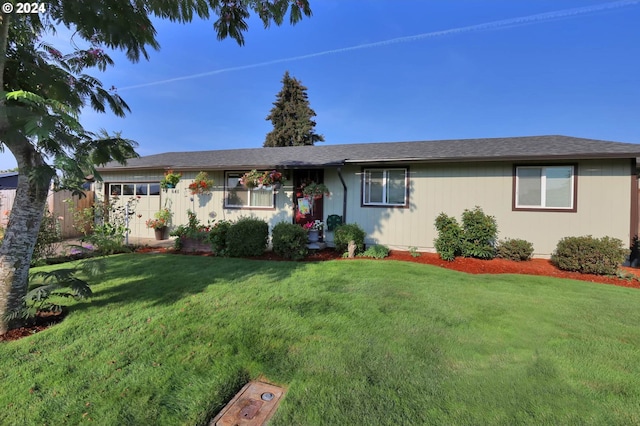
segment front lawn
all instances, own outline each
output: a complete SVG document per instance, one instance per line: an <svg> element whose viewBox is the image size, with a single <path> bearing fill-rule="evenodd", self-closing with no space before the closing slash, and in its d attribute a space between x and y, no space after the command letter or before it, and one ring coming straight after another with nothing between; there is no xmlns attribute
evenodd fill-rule
<svg viewBox="0 0 640 426"><path fill-rule="evenodd" d="M640 424L640 290L560 279L518 275L468 275L431 266L389 261L335 261L316 263L275 262L159 254L127 254L110 257L108 272L93 287L94 299L74 304L64 322L29 338L0 344L0 425L84 423L145 425L204 424L250 379L261 377L287 388L287 393L271 423L276 425L477 424Z"/></svg>

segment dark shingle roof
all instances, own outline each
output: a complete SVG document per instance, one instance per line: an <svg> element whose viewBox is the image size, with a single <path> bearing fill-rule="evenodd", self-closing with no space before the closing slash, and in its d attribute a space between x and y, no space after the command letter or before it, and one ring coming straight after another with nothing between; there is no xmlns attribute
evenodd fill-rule
<svg viewBox="0 0 640 426"><path fill-rule="evenodd" d="M0 173L0 189L16 189L18 182L18 172L9 172L5 173Z"/></svg>
<svg viewBox="0 0 640 426"><path fill-rule="evenodd" d="M194 169L241 169L279 167L284 168L305 168L334 166L351 163L390 162L434 162L511 161L563 159L614 158L633 158L640 157L640 144L622 143L562 136L521 137L401 142L309 146L276 148L261 148L164 153L129 160L126 167L113 162L98 170L111 171L133 169L146 169L173 168L183 170Z"/></svg>

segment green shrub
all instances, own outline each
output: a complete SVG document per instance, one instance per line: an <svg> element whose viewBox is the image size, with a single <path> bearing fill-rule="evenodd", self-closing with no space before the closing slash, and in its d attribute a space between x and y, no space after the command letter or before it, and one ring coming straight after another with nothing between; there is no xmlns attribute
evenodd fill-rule
<svg viewBox="0 0 640 426"><path fill-rule="evenodd" d="M369 247L362 253L357 256L363 257L367 257L379 259L386 258L389 254L389 248L383 245L374 245Z"/></svg>
<svg viewBox="0 0 640 426"><path fill-rule="evenodd" d="M551 257L551 262L559 268L564 270L595 274L608 275L614 275L622 262L624 262L630 251L623 246L622 240L608 237L596 238L589 236L571 237L565 237L558 242L556 249Z"/></svg>
<svg viewBox="0 0 640 426"><path fill-rule="evenodd" d="M250 217L243 217L230 226L227 232L226 242L228 250L228 254L233 257L259 256L263 254L267 245L269 232L268 225L264 220Z"/></svg>
<svg viewBox="0 0 640 426"><path fill-rule="evenodd" d="M109 201L94 204L92 208L95 221L91 227L90 232L82 239L92 244L97 252L105 255L130 251L125 245L125 236L130 231L127 226L128 219L135 215L136 207L139 200L135 197L130 197L125 204L119 203L117 196ZM91 216L91 212L85 211L80 214L81 219L78 226L86 226L88 218Z"/></svg>
<svg viewBox="0 0 640 426"><path fill-rule="evenodd" d="M499 242L496 248L497 257L515 261L523 261L530 260L534 250L532 243L521 239L507 239Z"/></svg>
<svg viewBox="0 0 640 426"><path fill-rule="evenodd" d="M60 227L58 222L48 210L46 210L43 216L35 244L31 261L32 265L38 264L48 258L54 257L62 239Z"/></svg>
<svg viewBox="0 0 640 426"><path fill-rule="evenodd" d="M435 226L438 232L438 236L434 241L435 248L441 259L449 261L453 261L457 255L461 254L460 244L461 246L462 231L456 219L445 214L446 213L442 213L435 219Z"/></svg>
<svg viewBox="0 0 640 426"><path fill-rule="evenodd" d="M495 245L497 239L498 231L496 220L493 216L486 215L478 205L472 210L465 209L462 215L462 229L461 254L465 257L471 257L483 259L490 259L494 258L496 254Z"/></svg>
<svg viewBox="0 0 640 426"><path fill-rule="evenodd" d="M484 259L494 258L496 253L495 247L498 231L495 218L484 213L480 207L476 206L473 210L465 209L462 215L462 226L454 218L442 213L435 219L435 226L438 232L438 237L433 241L437 252L443 260L452 261L459 255Z"/></svg>
<svg viewBox="0 0 640 426"><path fill-rule="evenodd" d="M356 245L356 254L364 251L364 240L366 235L363 229L357 224L341 224L334 232L334 243L338 252L346 252L348 249L348 244L352 239Z"/></svg>
<svg viewBox="0 0 640 426"><path fill-rule="evenodd" d="M273 251L280 256L290 259L297 260L304 258L308 254L307 243L307 233L301 226L294 224L284 222L280 222L273 227L272 234L272 239Z"/></svg>
<svg viewBox="0 0 640 426"><path fill-rule="evenodd" d="M412 257L416 258L420 256L420 252L418 252L418 248L414 246L410 246L412 247L409 247L409 252Z"/></svg>
<svg viewBox="0 0 640 426"><path fill-rule="evenodd" d="M208 240L212 247L213 252L218 256L224 256L228 255L228 251L227 238L228 231L233 224L232 222L225 220L221 220L214 223L209 232L208 236Z"/></svg>

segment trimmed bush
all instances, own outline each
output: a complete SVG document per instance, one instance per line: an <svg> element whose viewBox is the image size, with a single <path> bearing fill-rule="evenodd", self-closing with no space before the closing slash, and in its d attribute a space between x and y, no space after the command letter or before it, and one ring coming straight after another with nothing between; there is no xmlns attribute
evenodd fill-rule
<svg viewBox="0 0 640 426"><path fill-rule="evenodd" d="M364 240L366 235L363 229L357 224L341 224L334 232L334 243L338 252L347 252L349 241L353 240L356 245L356 254L364 251Z"/></svg>
<svg viewBox="0 0 640 426"><path fill-rule="evenodd" d="M288 259L297 260L303 259L308 254L307 243L307 233L301 226L294 224L284 222L280 222L273 227L272 234L272 239L273 251L280 256Z"/></svg>
<svg viewBox="0 0 640 426"><path fill-rule="evenodd" d="M434 241L435 248L441 259L448 261L453 261L457 255L461 255L460 245L461 243L462 231L456 219L445 214L446 213L442 213L435 219L435 226L438 232L438 236Z"/></svg>
<svg viewBox="0 0 640 426"><path fill-rule="evenodd" d="M208 240L212 247L213 252L218 256L224 256L228 255L227 235L228 231L233 224L232 222L225 220L220 220L213 225L209 231Z"/></svg>
<svg viewBox="0 0 640 426"><path fill-rule="evenodd" d="M565 237L558 242L556 249L551 257L551 262L560 269L585 273L604 275L614 275L618 269L619 265L624 262L629 252L624 246L621 240L609 237L597 238L589 236L571 237Z"/></svg>
<svg viewBox="0 0 640 426"><path fill-rule="evenodd" d="M363 257L367 257L379 259L386 258L389 254L389 248L383 245L374 245L368 248L358 256Z"/></svg>
<svg viewBox="0 0 640 426"><path fill-rule="evenodd" d="M462 227L463 237L461 243L461 254L465 257L471 257L483 259L490 259L494 258L496 254L495 245L497 239L498 231L497 225L495 217L485 214L478 205L472 210L465 209L462 215Z"/></svg>
<svg viewBox="0 0 640 426"><path fill-rule="evenodd" d="M259 256L263 254L267 245L269 232L268 225L264 220L250 217L244 217L239 219L228 228L226 238L226 244L229 256L238 257Z"/></svg>
<svg viewBox="0 0 640 426"><path fill-rule="evenodd" d="M60 227L58 222L48 210L45 210L37 237L33 252L31 263L34 265L42 263L45 259L54 257L57 249L62 239Z"/></svg>
<svg viewBox="0 0 640 426"><path fill-rule="evenodd" d="M499 242L496 248L497 257L515 261L523 261L530 260L534 250L532 243L521 239L507 239Z"/></svg>

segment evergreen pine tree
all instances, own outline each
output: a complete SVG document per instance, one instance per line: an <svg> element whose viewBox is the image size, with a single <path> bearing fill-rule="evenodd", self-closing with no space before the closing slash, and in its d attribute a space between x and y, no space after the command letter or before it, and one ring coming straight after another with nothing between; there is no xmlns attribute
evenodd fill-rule
<svg viewBox="0 0 640 426"><path fill-rule="evenodd" d="M324 142L324 137L314 132L316 122L311 118L317 115L309 105L308 96L306 92L307 88L298 80L290 76L288 70L282 79L283 87L278 94L274 105L266 119L271 121L273 125L273 130L267 134L263 147L274 147L295 146L312 145L316 142Z"/></svg>

